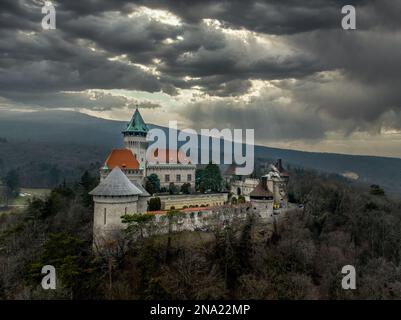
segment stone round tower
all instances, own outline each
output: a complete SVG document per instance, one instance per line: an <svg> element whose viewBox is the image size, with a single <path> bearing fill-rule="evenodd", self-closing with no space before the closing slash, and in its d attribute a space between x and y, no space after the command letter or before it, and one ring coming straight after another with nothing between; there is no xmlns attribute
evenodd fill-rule
<svg viewBox="0 0 401 320"><path fill-rule="evenodd" d="M93 190L89 194L93 196L94 204L94 221L93 225L94 243L100 245L105 240L113 237L113 234L120 231L126 227L122 222L121 217L126 214L144 213L147 209L147 199L149 195L143 188L133 184L126 176L119 167L115 167L107 177L101 181L99 185Z"/></svg>
<svg viewBox="0 0 401 320"><path fill-rule="evenodd" d="M146 152L148 145L146 138L148 132L148 128L141 115L137 108L131 120L128 124L126 129L122 131L123 136L124 138L124 142L125 148L129 149L135 154L136 158L140 165L140 169L144 169L145 163Z"/></svg>

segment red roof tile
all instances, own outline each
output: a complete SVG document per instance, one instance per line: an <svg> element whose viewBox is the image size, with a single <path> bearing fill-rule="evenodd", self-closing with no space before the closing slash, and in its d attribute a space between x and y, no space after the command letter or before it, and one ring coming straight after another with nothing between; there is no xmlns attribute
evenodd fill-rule
<svg viewBox="0 0 401 320"><path fill-rule="evenodd" d="M108 169L112 170L113 169L118 166L122 169L128 169L132 170L139 169L139 163L134 155L131 150L127 149L113 149L106 160L105 164L107 165Z"/></svg>

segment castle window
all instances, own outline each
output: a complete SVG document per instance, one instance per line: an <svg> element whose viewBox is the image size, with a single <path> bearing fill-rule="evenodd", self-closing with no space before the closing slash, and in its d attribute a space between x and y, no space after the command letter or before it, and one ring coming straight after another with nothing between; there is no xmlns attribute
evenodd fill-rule
<svg viewBox="0 0 401 320"><path fill-rule="evenodd" d="M177 182L181 182L181 175L179 174L177 174L176 179Z"/></svg>
<svg viewBox="0 0 401 320"><path fill-rule="evenodd" d="M189 174L187 176L187 181L191 182L192 180L192 176L193 175Z"/></svg>
<svg viewBox="0 0 401 320"><path fill-rule="evenodd" d="M125 214L127 214L127 207L125 207Z"/></svg>
<svg viewBox="0 0 401 320"><path fill-rule="evenodd" d="M106 210L108 209L104 208L104 225L106 225L107 221L107 214Z"/></svg>
<svg viewBox="0 0 401 320"><path fill-rule="evenodd" d="M171 175L167 174L165 176L165 182L169 182L170 180L170 176Z"/></svg>

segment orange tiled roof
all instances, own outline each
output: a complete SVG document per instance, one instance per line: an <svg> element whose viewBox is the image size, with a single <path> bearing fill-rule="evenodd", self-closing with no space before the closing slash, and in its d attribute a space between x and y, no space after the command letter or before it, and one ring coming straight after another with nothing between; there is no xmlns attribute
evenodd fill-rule
<svg viewBox="0 0 401 320"><path fill-rule="evenodd" d="M162 149L156 148L153 153L153 154L150 155L150 159L146 159L150 162L153 163L182 163L178 160L182 159L186 159L186 163L191 163L191 160L179 150L173 149Z"/></svg>
<svg viewBox="0 0 401 320"><path fill-rule="evenodd" d="M111 170L118 166L122 169L131 169L129 170L139 169L139 163L134 155L131 150L127 149L113 149L106 160L105 164L106 164L109 170Z"/></svg>

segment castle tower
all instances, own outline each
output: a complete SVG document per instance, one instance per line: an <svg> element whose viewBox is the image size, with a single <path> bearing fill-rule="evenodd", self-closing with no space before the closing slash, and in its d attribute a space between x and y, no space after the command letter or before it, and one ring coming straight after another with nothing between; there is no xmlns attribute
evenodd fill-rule
<svg viewBox="0 0 401 320"><path fill-rule="evenodd" d="M138 184L133 184L121 170L119 167L115 167L107 177L101 181L99 185L88 194L93 195L94 205L94 221L93 226L94 244L99 245L106 239L112 237L115 232L119 232L126 227L121 221L121 217L125 214L144 213L147 209L147 201L149 194Z"/></svg>
<svg viewBox="0 0 401 320"><path fill-rule="evenodd" d="M126 129L122 131L123 136L124 138L124 142L125 148L129 149L135 154L136 158L140 165L140 169L144 169L145 165L145 160L146 152L148 144L146 140L146 136L148 132L148 128L141 115L137 108L131 120L128 124Z"/></svg>
<svg viewBox="0 0 401 320"><path fill-rule="evenodd" d="M273 210L274 199L274 195L269 187L269 181L267 176L263 176L257 186L251 191L249 195L253 208L259 212L260 217L265 218L263 219L268 219L272 216Z"/></svg>

